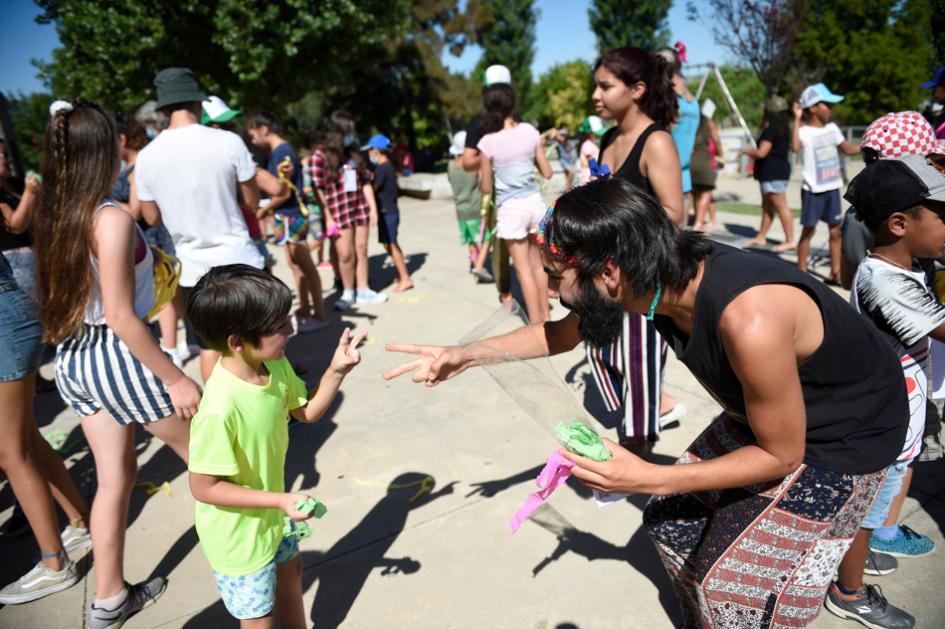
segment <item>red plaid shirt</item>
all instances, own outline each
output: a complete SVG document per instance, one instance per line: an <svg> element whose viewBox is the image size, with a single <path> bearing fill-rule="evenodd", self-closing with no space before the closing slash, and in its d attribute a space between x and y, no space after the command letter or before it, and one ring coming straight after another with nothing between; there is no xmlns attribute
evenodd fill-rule
<svg viewBox="0 0 945 629"><path fill-rule="evenodd" d="M355 225L369 223L370 213L369 207L363 193L362 187L370 181L364 176L358 174L357 189L353 192L346 192L344 182L345 171L354 169L353 165L349 163L344 164L339 170L338 177L331 179L326 157L323 151L319 149L314 152L311 161L312 166L310 170L313 187L322 193L330 213L340 230Z"/></svg>

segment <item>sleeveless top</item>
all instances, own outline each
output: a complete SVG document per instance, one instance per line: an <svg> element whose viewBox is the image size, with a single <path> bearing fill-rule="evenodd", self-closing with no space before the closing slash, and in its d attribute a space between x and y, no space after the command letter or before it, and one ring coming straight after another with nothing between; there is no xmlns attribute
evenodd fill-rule
<svg viewBox="0 0 945 629"><path fill-rule="evenodd" d="M153 283L153 257L150 249L145 242L143 232L139 226L135 224L136 236L135 262L134 272L135 276L134 309L136 314L139 318L144 319L155 303L155 299ZM92 279L90 292L83 319L87 325L106 325L104 307L102 297L99 267L96 257L90 253ZM121 208L110 200L106 200L96 209L96 213L106 206Z"/></svg>
<svg viewBox="0 0 945 629"><path fill-rule="evenodd" d="M666 130L658 123L654 122L645 129L637 139L626 159L615 172L613 176L620 178L641 188L651 195L655 196L652 188L648 180L640 170L640 161L647 139L652 133ZM601 139L598 161L602 162L605 150L614 141L618 134L618 127L612 127Z"/></svg>
<svg viewBox="0 0 945 629"><path fill-rule="evenodd" d="M816 302L823 316L824 338L819 348L798 366L806 412L806 446L804 462L818 468L846 474L862 474L880 470L894 462L902 449L909 420L907 393L898 358L888 342L882 338L869 321L857 313L839 296L820 282L783 261L749 253L717 243L711 243L711 252L706 259L702 280L697 292L692 334L688 337L666 316L655 316L656 327L673 348L677 356L723 408L736 420L747 423L745 403L741 384L726 357L719 330L720 317L730 302L744 291L757 285L784 284L799 287Z"/></svg>

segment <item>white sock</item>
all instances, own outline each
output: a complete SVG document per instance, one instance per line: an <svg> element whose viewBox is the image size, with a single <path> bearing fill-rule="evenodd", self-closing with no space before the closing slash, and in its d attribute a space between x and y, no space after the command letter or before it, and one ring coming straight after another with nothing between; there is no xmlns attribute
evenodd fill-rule
<svg viewBox="0 0 945 629"><path fill-rule="evenodd" d="M352 289L345 289L342 294L341 299L348 302L352 301L355 297L355 291Z"/></svg>
<svg viewBox="0 0 945 629"><path fill-rule="evenodd" d="M124 587L117 595L103 599L96 598L94 601L94 606L101 609L110 610L115 610L124 603L128 596L128 588Z"/></svg>

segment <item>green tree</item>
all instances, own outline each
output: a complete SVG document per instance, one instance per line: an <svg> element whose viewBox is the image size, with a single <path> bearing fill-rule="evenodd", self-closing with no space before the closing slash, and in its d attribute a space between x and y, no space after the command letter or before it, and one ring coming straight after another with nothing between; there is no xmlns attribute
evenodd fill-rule
<svg viewBox="0 0 945 629"><path fill-rule="evenodd" d="M753 69L745 65L726 64L719 67L720 72L749 128L753 130L760 127L766 95L766 90ZM703 102L709 97L717 106L714 118L718 126L737 126L738 124L733 112L722 94L718 81L710 74L707 78L699 102ZM691 92L695 94L702 76L690 78L686 84Z"/></svg>
<svg viewBox="0 0 945 629"><path fill-rule="evenodd" d="M667 16L673 0L593 0L588 12L591 29L597 38L597 51L601 54L611 49L623 46L634 46L649 50L655 49L669 44L670 35Z"/></svg>
<svg viewBox="0 0 945 629"><path fill-rule="evenodd" d="M132 108L153 93L152 78L162 67L187 65L194 71L204 88L245 106L278 108L299 98L315 85L342 82L351 64L363 58L364 50L406 30L410 21L407 1L371 0L285 0L276 3L263 0L182 0L177 2L101 0L36 0L44 12L37 21L54 24L62 46L53 52L53 62L36 64L54 93L61 96L83 95L115 109Z"/></svg>
<svg viewBox="0 0 945 629"><path fill-rule="evenodd" d="M807 10L807 0L710 0L698 3L688 0L687 5L688 20L696 22L707 22L716 42L730 50L737 60L753 70L769 94L776 94L780 92L786 72L793 62L793 51L800 27Z"/></svg>
<svg viewBox="0 0 945 629"><path fill-rule="evenodd" d="M7 96L10 118L24 169L40 170L45 128L49 117L49 106L53 100L52 96L46 93L34 93L28 94L18 93Z"/></svg>
<svg viewBox="0 0 945 629"><path fill-rule="evenodd" d="M945 63L945 0L930 0L931 14L928 35L932 43L934 56L932 66L937 67Z"/></svg>
<svg viewBox="0 0 945 629"><path fill-rule="evenodd" d="M524 113L525 120L537 122L542 129L554 126L567 128L573 133L584 117L593 111L591 96L593 89L593 78L589 64L581 59L552 66L541 75L533 87L530 108Z"/></svg>
<svg viewBox="0 0 945 629"><path fill-rule="evenodd" d="M513 85L519 101L519 107L522 112L528 111L532 78L530 69L534 56L535 25L540 11L533 7L533 0L483 0L483 4L491 8L493 18L491 26L479 33L478 40L483 49L483 54L472 74L473 80L480 83L485 69L491 65L500 64L510 68Z"/></svg>
<svg viewBox="0 0 945 629"><path fill-rule="evenodd" d="M811 0L810 9L797 41L797 77L794 82L797 89L802 88L804 83L823 80L833 92L844 95L845 100L834 108L837 119L848 124L866 124L887 112L917 108L926 94L919 86L927 78L932 62L933 48L928 36L931 14L928 0Z"/></svg>

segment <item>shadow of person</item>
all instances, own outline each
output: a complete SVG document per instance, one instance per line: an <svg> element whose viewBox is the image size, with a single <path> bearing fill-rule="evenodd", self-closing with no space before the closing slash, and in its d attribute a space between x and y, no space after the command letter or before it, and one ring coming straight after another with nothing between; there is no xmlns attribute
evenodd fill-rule
<svg viewBox="0 0 945 629"><path fill-rule="evenodd" d="M537 576L540 572L568 553L574 553L585 558L589 561L604 560L626 561L641 574L650 580L659 593L659 601L665 612L675 626L680 626L683 620L671 581L665 571L655 548L642 524L634 533L625 546L621 547L611 543L593 534L578 530L548 503L538 507L528 520L557 536L558 546L532 569L533 576Z"/></svg>
<svg viewBox="0 0 945 629"><path fill-rule="evenodd" d="M420 562L410 557L385 557L387 552L405 526L408 513L454 491L455 480L434 493L435 479L423 473L411 472L397 476L389 485L387 493L358 524L340 539L319 559L303 566L303 590L307 591L316 580L318 587L311 613L311 620L318 629L333 629L344 621L373 569L382 568L381 575L414 574L421 568Z"/></svg>
<svg viewBox="0 0 945 629"><path fill-rule="evenodd" d="M311 424L294 421L289 424L289 446L286 457L285 470L285 487L290 488L299 486L303 491L317 486L320 480L320 474L317 469L317 459L316 454L338 428L333 419L344 400L344 393L339 390L330 406L319 421ZM300 479L302 484L295 485Z"/></svg>
<svg viewBox="0 0 945 629"><path fill-rule="evenodd" d="M386 287L396 282L397 278L397 273L392 264L386 266L385 264L389 257L386 253L370 256L368 262L368 273L371 280L371 284L376 287ZM411 276L424 266L428 254L425 252L410 253L404 252L406 268Z"/></svg>

